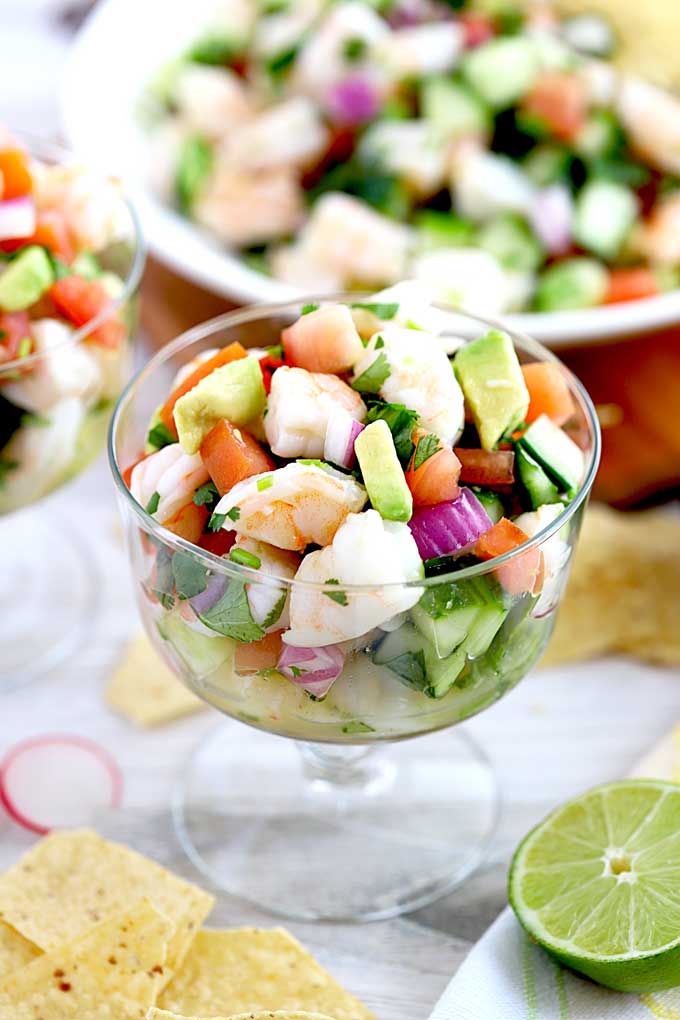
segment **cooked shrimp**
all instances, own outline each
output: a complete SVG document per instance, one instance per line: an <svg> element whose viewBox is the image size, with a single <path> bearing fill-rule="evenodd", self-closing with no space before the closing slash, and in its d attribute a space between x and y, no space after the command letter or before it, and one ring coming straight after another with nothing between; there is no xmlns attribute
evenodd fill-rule
<svg viewBox="0 0 680 1020"><path fill-rule="evenodd" d="M224 160L240 170L271 170L292 167L300 168L312 163L320 157L327 147L329 139L329 133L323 122L317 105L306 97L298 96L285 100L259 113L228 133L221 151Z"/></svg>
<svg viewBox="0 0 680 1020"><path fill-rule="evenodd" d="M309 372L305 369L283 366L275 371L272 381L264 427L268 443L275 454L282 457L319 457L323 455L325 436L329 417L333 409L340 407L348 412L358 422L366 415L366 407L360 396L345 383L334 375Z"/></svg>
<svg viewBox="0 0 680 1020"><path fill-rule="evenodd" d="M296 60L292 80L296 90L304 93L317 101L323 101L331 88L350 73L356 73L359 68L362 74L376 72L370 60L371 47L389 34L389 28L385 21L371 8L363 3L351 0L331 6L310 36L304 43ZM346 48L348 43L357 39L363 47L363 53L355 60L348 60Z"/></svg>
<svg viewBox="0 0 680 1020"><path fill-rule="evenodd" d="M74 165L56 165L36 164L33 169L36 203L39 211L53 210L64 212L70 233L78 247L99 252L116 240L129 237L132 231L132 223L128 209L124 202L119 184L90 170Z"/></svg>
<svg viewBox="0 0 680 1020"><path fill-rule="evenodd" d="M366 501L366 490L352 478L330 468L319 467L314 464L292 463L275 471L251 477L237 484L220 500L215 512L227 515L223 527L241 534L267 542L281 549L303 551L308 544L326 545L331 542L338 528L349 513L361 511Z"/></svg>
<svg viewBox="0 0 680 1020"><path fill-rule="evenodd" d="M492 253L480 249L461 247L450 247L424 253L413 261L412 270L416 279L425 283L431 288L437 300L473 313L493 315L520 308L530 299L534 284L534 279L531 273L507 270Z"/></svg>
<svg viewBox="0 0 680 1020"><path fill-rule="evenodd" d="M270 270L277 280L305 289L308 293L331 293L342 290L344 283L344 277L327 266L321 266L303 244L296 243L282 246L272 251L268 260Z"/></svg>
<svg viewBox="0 0 680 1020"><path fill-rule="evenodd" d="M218 138L247 120L252 111L252 102L242 79L227 68L188 63L179 73L173 91L173 97L182 118L189 128L208 137Z"/></svg>
<svg viewBox="0 0 680 1020"><path fill-rule="evenodd" d="M527 215L534 201L535 187L523 168L509 158L483 149L478 143L465 143L455 147L452 157L450 188L455 200L456 210L463 216L477 222L483 222L493 214L509 211Z"/></svg>
<svg viewBox="0 0 680 1020"><path fill-rule="evenodd" d="M624 76L618 94L616 108L633 148L653 165L662 170L672 174L680 174L680 99L668 92L640 79Z"/></svg>
<svg viewBox="0 0 680 1020"><path fill-rule="evenodd" d="M95 401L100 394L102 380L101 371L89 345L82 343L69 343L74 333L70 327L56 319L43 319L32 322L33 351L43 355L26 375L16 381L3 386L4 395L19 406L37 413L43 413L57 403L69 397L79 397L87 404Z"/></svg>
<svg viewBox="0 0 680 1020"><path fill-rule="evenodd" d="M271 581L263 580L246 584L246 593L253 620L268 631L282 629L288 627L288 586ZM294 552L277 548L267 543L245 536L239 536L233 548L245 550L258 558L260 562L259 573L274 579L291 579L295 576L301 558Z"/></svg>
<svg viewBox="0 0 680 1020"><path fill-rule="evenodd" d="M301 189L295 171L289 168L274 168L256 173L236 169L227 161L219 161L202 193L197 198L194 209L196 220L216 233L229 246L245 246L266 242L295 232L304 220L304 207Z"/></svg>
<svg viewBox="0 0 680 1020"><path fill-rule="evenodd" d="M285 643L301 647L316 647L353 639L387 623L413 606L423 594L422 586L405 584L422 578L422 564L413 538L407 525L383 520L375 510L369 510L360 514L351 513L337 531L331 545L305 556L296 575L290 598L290 629L282 636ZM343 585L371 585L366 592L343 591ZM307 588L304 582L326 585L331 578L334 587L322 589ZM337 588L338 599L331 597Z"/></svg>
<svg viewBox="0 0 680 1020"><path fill-rule="evenodd" d="M301 39L320 13L324 5L324 0L296 0L295 4L287 5L283 9L264 16L260 16L256 19L252 41L252 53L259 58L275 57L287 51L293 46L298 45Z"/></svg>
<svg viewBox="0 0 680 1020"><path fill-rule="evenodd" d="M648 220L636 231L636 242L639 249L652 263L667 263L675 266L680 260L680 190L669 194L655 205Z"/></svg>
<svg viewBox="0 0 680 1020"><path fill-rule="evenodd" d="M461 25L451 22L441 21L435 23L403 28L391 32L377 44L374 51L376 62L387 70L392 77L399 80L447 72L456 65L464 49L464 33Z"/></svg>
<svg viewBox="0 0 680 1020"><path fill-rule="evenodd" d="M395 326L387 326L371 338L361 359L355 366L355 377L360 377L381 355L386 361L389 371L380 388L380 395L389 402L400 403L418 413L421 425L450 446L459 438L464 425L464 397L449 361L439 341L433 335Z"/></svg>
<svg viewBox="0 0 680 1020"><path fill-rule="evenodd" d="M390 120L378 121L367 130L360 143L359 152L369 165L378 164L388 172L406 181L420 198L431 197L445 185L447 166L445 147L433 137L431 124L424 120L415 119L410 121Z"/></svg>
<svg viewBox="0 0 680 1020"><path fill-rule="evenodd" d="M169 520L184 506L189 503L197 488L209 480L209 476L199 454L189 455L184 452L179 443L169 445L145 458L136 465L131 473L130 492L140 505L146 508L156 493L159 497L157 506L152 516L161 523Z"/></svg>

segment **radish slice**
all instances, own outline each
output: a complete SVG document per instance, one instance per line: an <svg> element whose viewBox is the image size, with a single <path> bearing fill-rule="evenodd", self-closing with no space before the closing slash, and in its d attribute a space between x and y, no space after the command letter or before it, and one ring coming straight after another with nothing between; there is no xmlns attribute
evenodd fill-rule
<svg viewBox="0 0 680 1020"><path fill-rule="evenodd" d="M11 240L29 237L35 232L36 224L36 214L34 200L26 196L0 202L0 240Z"/></svg>
<svg viewBox="0 0 680 1020"><path fill-rule="evenodd" d="M278 670L291 681L317 697L324 697L343 670L345 661L345 651L336 645L307 648L284 645L278 661Z"/></svg>
<svg viewBox="0 0 680 1020"><path fill-rule="evenodd" d="M50 734L22 741L11 749L0 764L0 802L14 821L30 831L43 835L55 828L71 828L89 824L98 809L120 806L122 792L122 775L117 764L107 751L87 738L65 734Z"/></svg>
<svg viewBox="0 0 680 1020"><path fill-rule="evenodd" d="M341 467L349 468L353 466L355 459L354 443L357 437L363 430L364 426L356 420L343 408L337 407L332 410L328 419L324 443L324 459Z"/></svg>

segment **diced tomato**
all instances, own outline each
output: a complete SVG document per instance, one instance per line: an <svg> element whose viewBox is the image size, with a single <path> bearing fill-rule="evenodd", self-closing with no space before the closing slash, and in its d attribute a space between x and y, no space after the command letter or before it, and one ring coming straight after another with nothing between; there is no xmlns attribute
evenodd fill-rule
<svg viewBox="0 0 680 1020"><path fill-rule="evenodd" d="M36 228L34 234L28 243L40 245L46 248L54 255L69 265L75 256L74 247L64 213L57 209L51 209L38 213Z"/></svg>
<svg viewBox="0 0 680 1020"><path fill-rule="evenodd" d="M523 100L522 111L543 123L556 138L565 141L573 140L584 126L587 113L588 99L586 91L581 79L574 74L556 71L545 71Z"/></svg>
<svg viewBox="0 0 680 1020"><path fill-rule="evenodd" d="M30 318L26 311L0 313L0 364L14 360L19 356L22 342L25 338L29 338L32 347Z"/></svg>
<svg viewBox="0 0 680 1020"><path fill-rule="evenodd" d="M496 33L492 18L484 13L472 11L463 11L458 16L458 20L463 30L464 36L464 46L468 49L478 46L494 37Z"/></svg>
<svg viewBox="0 0 680 1020"><path fill-rule="evenodd" d="M414 433L415 452L408 469L405 474L406 480L416 506L427 506L456 499L459 494L458 480L460 472L460 462L451 448L442 446L414 469L414 464L419 443L429 434L424 430L418 428Z"/></svg>
<svg viewBox="0 0 680 1020"><path fill-rule="evenodd" d="M610 270L607 290L604 300L605 304L619 303L642 299L654 296L660 292L654 274L650 269L643 267L623 268Z"/></svg>
<svg viewBox="0 0 680 1020"><path fill-rule="evenodd" d="M458 447L453 450L461 464L460 481L475 485L490 485L499 486L514 484L514 453L507 451L490 451L473 448L467 449Z"/></svg>
<svg viewBox="0 0 680 1020"><path fill-rule="evenodd" d="M21 197L32 193L33 183L29 167L29 155L24 151L17 148L5 148L0 151L0 199L5 200Z"/></svg>
<svg viewBox="0 0 680 1020"><path fill-rule="evenodd" d="M197 544L202 548L212 553L217 556L222 556L229 552L236 540L236 533L232 531L227 531L222 529L217 532L207 532L201 535Z"/></svg>
<svg viewBox="0 0 680 1020"><path fill-rule="evenodd" d="M271 389L271 378L276 369L285 365L285 361L268 354L263 356L259 359L259 363L262 374L264 387L266 394L269 394Z"/></svg>
<svg viewBox="0 0 680 1020"><path fill-rule="evenodd" d="M543 557L540 549L534 548L498 567L496 573L500 582L510 594L519 595L540 590L543 578ZM496 524L479 538L471 550L480 560L491 560L520 546L529 540L527 534L506 518L502 518Z"/></svg>
<svg viewBox="0 0 680 1020"><path fill-rule="evenodd" d="M260 641L248 643L237 643L235 651L235 669L237 674L253 673L263 669L273 668L277 665L282 649L281 631L276 631L265 635Z"/></svg>
<svg viewBox="0 0 680 1020"><path fill-rule="evenodd" d="M210 515L206 505L200 505L190 502L183 507L169 520L162 522L164 527L179 537L195 544L199 542Z"/></svg>
<svg viewBox="0 0 680 1020"><path fill-rule="evenodd" d="M351 368L363 354L363 346L349 309L343 305L327 305L303 315L293 324L282 332L282 342L286 360L289 364L312 372L329 373L342 373Z"/></svg>
<svg viewBox="0 0 680 1020"><path fill-rule="evenodd" d="M543 414L548 415L556 424L561 426L573 416L575 408L573 399L564 375L558 366L550 363L535 362L523 365L521 370L530 396L530 402L526 417L526 422L531 423Z"/></svg>
<svg viewBox="0 0 680 1020"><path fill-rule="evenodd" d="M102 313L111 304L112 298L98 281L90 281L75 275L61 278L52 285L49 292L59 312L80 329ZM116 350L125 339L126 331L124 324L115 314L111 314L85 338L91 342L110 350Z"/></svg>
<svg viewBox="0 0 680 1020"><path fill-rule="evenodd" d="M176 438L177 434L173 413L177 400L196 386L201 380L209 375L216 369L233 361L247 357L247 352L239 342L233 342L213 356L200 364L171 394L159 412L160 420Z"/></svg>
<svg viewBox="0 0 680 1020"><path fill-rule="evenodd" d="M326 150L317 162L303 173L301 184L305 190L309 190L315 186L329 170L338 165L346 163L352 154L356 141L356 129L350 126L336 126L331 132L330 139Z"/></svg>
<svg viewBox="0 0 680 1020"><path fill-rule="evenodd" d="M209 432L200 447L200 454L206 468L220 495L224 495L236 484L246 478L271 470L276 466L274 462L250 433L235 427L224 418Z"/></svg>

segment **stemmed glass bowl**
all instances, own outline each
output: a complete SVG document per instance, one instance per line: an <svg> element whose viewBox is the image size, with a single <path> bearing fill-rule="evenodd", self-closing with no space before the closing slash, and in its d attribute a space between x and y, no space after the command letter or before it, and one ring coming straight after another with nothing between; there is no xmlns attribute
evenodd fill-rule
<svg viewBox="0 0 680 1020"><path fill-rule="evenodd" d="M192 328L160 351L129 384L115 411L110 434L110 462L117 487L140 612L154 646L193 693L248 729L224 722L184 767L173 807L180 840L195 864L222 888L284 916L308 919L363 920L390 917L434 900L456 885L480 862L494 830L498 804L496 786L486 758L463 732L448 729L500 700L533 667L549 639L599 457L599 431L593 406L578 381L564 369L576 408L568 429L584 450L585 474L577 495L550 524L518 549L489 563L477 563L408 584L342 586L342 599L369 622L376 600L395 608L388 628L372 629L345 647L344 669L325 697L317 698L277 671L264 649L226 635L238 633L244 590L275 601L281 596L306 600L311 614L319 600L338 599L338 588L269 576L193 545L162 527L131 497L123 473L140 458L152 412L166 397L176 370L200 352L238 340L245 348L277 345L282 329L298 318L307 300L284 304L246 308ZM463 650L425 642L424 606L480 587L491 594L493 623L476 646ZM203 575L207 597L220 602L220 634L198 621L196 599L179 597L172 578L179 563ZM537 555L540 549L546 567L541 594L509 596L498 582L504 572ZM443 342L475 339L495 324L450 310ZM556 361L552 354L525 336L511 335L521 362ZM358 295L342 295L331 300L358 301ZM404 740L429 734L427 741Z"/></svg>
<svg viewBox="0 0 680 1020"><path fill-rule="evenodd" d="M121 193L118 205L107 210L116 220L116 240L96 254L110 289L111 303L62 341L0 365L0 546L3 552L2 589L0 600L0 695L62 662L89 632L98 586L90 555L83 546L81 529L87 529L87 506L77 512L78 526L63 520L52 501L27 509L79 475L104 447L112 411L132 368L132 340L136 319L136 295L145 263L145 251L135 213ZM51 144L20 138L21 145L36 159L49 166L79 165L70 154ZM100 344L100 328L114 317L125 327L115 348ZM47 301L41 300L36 318L61 318ZM78 371L82 372L84 362L89 385L79 388ZM96 189L98 175L89 178Z"/></svg>

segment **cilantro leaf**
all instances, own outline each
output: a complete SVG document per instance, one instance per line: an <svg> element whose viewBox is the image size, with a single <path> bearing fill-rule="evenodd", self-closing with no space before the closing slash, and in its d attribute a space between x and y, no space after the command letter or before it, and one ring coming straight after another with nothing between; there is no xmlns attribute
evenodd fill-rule
<svg viewBox="0 0 680 1020"><path fill-rule="evenodd" d="M277 622L283 611L287 597L287 593L284 591L279 599L265 618L262 623L262 627L266 630L272 626Z"/></svg>
<svg viewBox="0 0 680 1020"><path fill-rule="evenodd" d="M303 316L315 311L320 307L318 303L310 303L304 305L301 310L301 315Z"/></svg>
<svg viewBox="0 0 680 1020"><path fill-rule="evenodd" d="M220 531L226 519L229 514L212 513L208 523L208 530L212 532L216 532Z"/></svg>
<svg viewBox="0 0 680 1020"><path fill-rule="evenodd" d="M214 159L214 145L201 135L190 135L182 143L178 157L175 181L175 192L180 210L185 213L190 213L196 199L212 170Z"/></svg>
<svg viewBox="0 0 680 1020"><path fill-rule="evenodd" d="M354 303L350 306L353 308L362 309L370 312L380 319L386 321L393 319L399 311L399 303Z"/></svg>
<svg viewBox="0 0 680 1020"><path fill-rule="evenodd" d="M360 720L354 720L342 727L342 732L346 734L352 734L371 733L376 732L374 728Z"/></svg>
<svg viewBox="0 0 680 1020"><path fill-rule="evenodd" d="M229 518L235 522L239 520L240 516L240 509L238 506L234 506L231 510L227 511L227 512L224 516Z"/></svg>
<svg viewBox="0 0 680 1020"><path fill-rule="evenodd" d="M338 604L344 607L348 605L348 601L346 593L340 590L336 592L325 591L322 593ZM339 580L335 578L328 578L324 583L328 585L339 585Z"/></svg>
<svg viewBox="0 0 680 1020"><path fill-rule="evenodd" d="M171 609L174 605L174 599L173 595L174 585L174 580L172 568L172 554L163 546L159 546L156 559L156 567L155 586L152 590L154 594L165 609Z"/></svg>
<svg viewBox="0 0 680 1020"><path fill-rule="evenodd" d="M158 509L160 501L160 495L156 490L150 498L145 508L146 512L152 516Z"/></svg>
<svg viewBox="0 0 680 1020"><path fill-rule="evenodd" d="M382 350L379 355L367 369L351 383L352 388L360 392L374 393L378 393L382 385L389 376L391 371L387 357Z"/></svg>
<svg viewBox="0 0 680 1020"><path fill-rule="evenodd" d="M200 620L211 629L223 635L244 643L248 643L259 640L264 636L264 629L253 620L246 592L245 584L241 580L231 579L226 591L219 601L209 610L199 616Z"/></svg>
<svg viewBox="0 0 680 1020"><path fill-rule="evenodd" d="M354 62L362 58L366 51L367 47L366 39L358 37L351 37L346 39L343 46L343 57L349 62Z"/></svg>
<svg viewBox="0 0 680 1020"><path fill-rule="evenodd" d="M208 481L199 487L192 498L193 503L198 506L207 505L213 505L219 498L219 494L213 481Z"/></svg>
<svg viewBox="0 0 680 1020"><path fill-rule="evenodd" d="M440 442L437 436L431 434L421 438L416 447L414 459L414 470L416 470L440 449Z"/></svg>
<svg viewBox="0 0 680 1020"><path fill-rule="evenodd" d="M147 443L157 449L161 449L176 442L177 441L168 428L162 423L158 423L151 428L147 435Z"/></svg>
<svg viewBox="0 0 680 1020"><path fill-rule="evenodd" d="M172 559L172 572L178 597L183 600L191 598L206 590L208 579L208 570L192 556L183 552L176 552Z"/></svg>
<svg viewBox="0 0 680 1020"><path fill-rule="evenodd" d="M414 446L411 435L418 418L417 412L411 410L402 405L375 400L370 402L368 412L363 424L369 424L374 421L381 419L385 420L392 433L396 451L402 466L407 466L413 455Z"/></svg>

